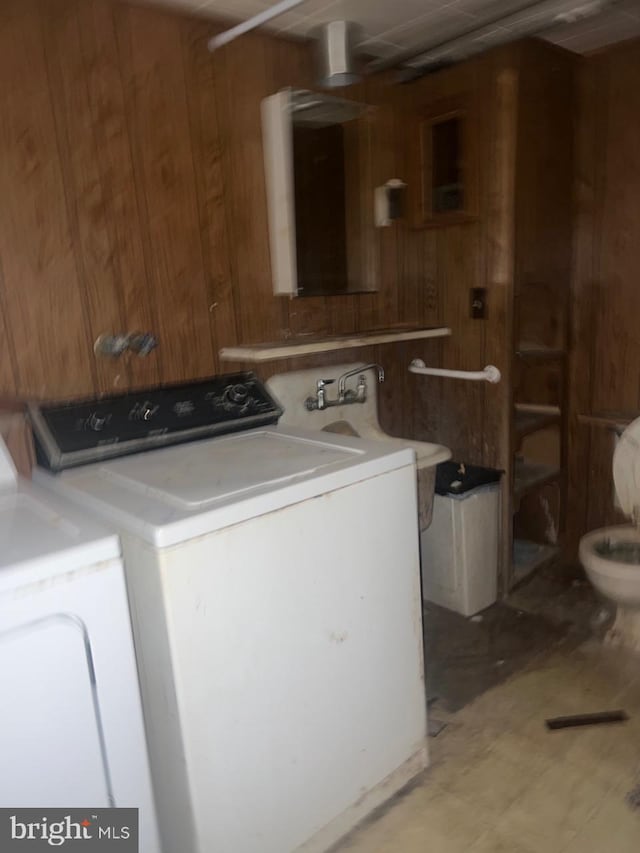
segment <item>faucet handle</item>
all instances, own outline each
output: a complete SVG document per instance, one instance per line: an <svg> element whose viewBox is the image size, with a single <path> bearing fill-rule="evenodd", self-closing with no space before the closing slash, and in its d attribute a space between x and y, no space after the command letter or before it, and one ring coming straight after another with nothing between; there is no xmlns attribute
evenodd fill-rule
<svg viewBox="0 0 640 853"><path fill-rule="evenodd" d="M333 379L318 379L316 383L316 387L318 391L322 389L326 386L334 383L335 379L331 378Z"/></svg>
<svg viewBox="0 0 640 853"><path fill-rule="evenodd" d="M151 333L134 332L129 335L128 344L129 349L141 356L148 356L158 345L158 339Z"/></svg>

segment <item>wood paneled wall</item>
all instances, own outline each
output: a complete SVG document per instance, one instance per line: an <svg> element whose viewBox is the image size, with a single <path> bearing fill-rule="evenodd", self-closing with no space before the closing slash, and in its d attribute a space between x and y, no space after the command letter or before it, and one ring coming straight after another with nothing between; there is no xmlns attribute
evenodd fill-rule
<svg viewBox="0 0 640 853"><path fill-rule="evenodd" d="M584 62L581 70L577 146L578 156L576 180L577 205L573 283L573 344L571 370L570 477L570 540L574 553L580 536L588 530L622 520L614 508L611 466L615 433L604 426L590 426L580 421L580 415L616 412L628 417L640 414L640 292L637 281L640 264L640 215L637 208L640 192L640 40L615 47Z"/></svg>
<svg viewBox="0 0 640 853"><path fill-rule="evenodd" d="M479 183L477 215L466 222L414 230L407 233L404 246L405 262L417 282L423 281L426 285L405 297L418 300L408 310L425 312L432 323L444 322L452 327L452 337L432 346L427 363L437 362L448 368L476 370L484 366L486 334L487 326L496 315L491 292L486 320L471 320L470 315L470 288L487 286L487 260L484 230L489 209L488 189L490 178L496 114L492 104L494 77L493 58L482 58L424 78L410 88L410 111L418 116L454 99L462 99L468 110L465 120L468 124L466 137L473 142L473 164L465 179ZM487 391L484 383L457 383L450 380L414 376L411 383L411 393L421 417L416 427L420 437L448 444L455 457L471 462L490 464L494 448L493 425L489 428L491 435L484 435L484 410ZM419 192L419 151L410 151L413 186ZM411 135L417 144L419 136L415 129ZM488 168L473 168L480 163L486 164Z"/></svg>
<svg viewBox="0 0 640 853"><path fill-rule="evenodd" d="M271 296L269 281L261 274L267 259L266 224L247 212L248 186L233 200L236 234L232 251L238 254L238 283L242 294L252 293L252 303L261 306L256 315L240 318L242 340L266 340L308 333L323 333L384 327L404 322L452 326L453 335L443 341L390 346L317 358L315 364L327 364L355 359L380 361L388 376L381 390L381 420L389 433L447 444L458 460L507 468L509 464L510 337L505 333L511 321L514 237L513 231L517 92L520 59L517 52L499 51L403 87L391 86L386 77L369 78L348 93L356 99L380 105L375 132L377 183L398 176L414 186L419 182L416 119L425 109L462 94L468 103L477 167L478 201L476 215L465 223L427 228L413 227L408 218L380 232L380 291L374 294L300 299L283 304ZM309 85L309 77L295 76L306 63L293 64L291 45L283 58L278 41L254 35L253 56L280 51L278 67L289 64L281 79L268 80L257 74L250 88L238 92L238 74L228 71L219 75L233 87L228 103L243 103L242 128L230 120L220 123L239 135L225 145L230 157L232 174L245 175L260 168L253 153L240 143L240 133L260 146L259 101L282 83ZM408 362L417 357L434 366L477 370L491 360L503 370L507 381L498 386L420 377L407 372ZM470 319L470 289L479 285L488 289L487 319ZM263 375L315 363L306 359L259 367ZM510 94L502 98L503 72L510 76ZM260 251L246 252L248 246L261 245ZM229 68L229 52L223 58Z"/></svg>
<svg viewBox="0 0 640 853"><path fill-rule="evenodd" d="M490 52L483 57L425 78L410 88L413 114L463 98L466 103L474 148L471 159L477 164L475 215L460 224L436 225L404 235L403 262L414 269L422 286L408 295L418 294L423 315L451 326L454 332L431 358L453 369L477 370L489 362L498 365L504 377L499 385L418 379L415 389L418 408L426 413L421 436L449 444L457 458L505 469L508 479L512 461L512 405L517 377L511 367L516 342L526 338L535 340L541 326L554 339L537 341L560 347L565 345L569 286L571 271L573 57L542 42L528 41ZM472 319L470 309L472 287L487 288L486 320Z"/></svg>
<svg viewBox="0 0 640 853"><path fill-rule="evenodd" d="M213 55L220 109L222 145L225 153L231 256L239 340L245 343L293 339L298 336L334 334L388 327L404 323L435 323L438 319L422 299L423 279L419 273L411 275L405 266L406 222L381 230L378 237L379 289L376 293L290 299L273 296L269 265L269 252L263 168L260 100L284 86L313 87L311 56L308 46L254 33ZM415 435L416 406L410 395L408 365L412 357L430 358L433 351L427 344L390 345L259 365L256 371L264 377L283 371L359 360L381 362L388 376L380 392L382 424L393 434ZM408 98L406 90L393 84L391 76L379 75L345 91L345 96L378 106L372 121L373 171L376 185L405 174L405 114ZM252 365L227 363L226 369L245 368Z"/></svg>
<svg viewBox="0 0 640 853"><path fill-rule="evenodd" d="M0 7L0 307L0 391L25 397L62 398L193 378L248 365L218 362L218 349L231 344L287 340L298 336L360 331L409 323L452 326L453 336L445 341L393 345L262 365L260 374L359 359L380 361L388 377L381 391L381 420L389 433L445 443L464 461L507 467L509 462L510 343L514 232L514 141L518 132L518 88L523 59L518 51L502 50L402 87L386 74L367 78L344 94L377 106L372 133L374 184L396 177L416 184L415 115L439 100L468 95L477 163L477 215L467 223L417 230L406 219L378 232L379 289L376 293L290 299L272 296L262 149L260 100L284 86L313 86L310 48L302 43L253 32L212 55L205 42L215 29L210 22L113 0L5 0ZM101 332L152 331L161 344L147 359L131 355L114 361L94 356L93 343ZM408 374L408 363L417 356L434 365L473 370L495 362L508 379L499 386L452 382ZM470 287L488 287L487 320L470 319Z"/></svg>
<svg viewBox="0 0 640 853"><path fill-rule="evenodd" d="M371 294L291 300L272 296L261 139L260 99L284 86L312 86L310 50L303 44L254 33L211 56L205 42L215 28L208 22L112 0L5 0L0 9L0 192L0 391L24 397L61 398L192 378L246 365L220 365L216 353L225 345L289 339L299 335L350 332L407 323L433 323L446 321L422 243L401 223L379 232L380 290ZM359 358L381 360L387 371L382 413L387 429L397 434L433 434L438 424L424 406L424 390L405 369L413 356L438 364L439 346L418 343L322 356L303 364L324 364ZM407 91L383 75L367 80L347 94L379 106L374 120L373 163L376 183L406 175L405 119L412 102ZM93 343L99 334L132 330L152 331L160 341L159 349L145 359L129 355L115 361L94 356ZM263 375L300 365L292 361L262 366Z"/></svg>
<svg viewBox="0 0 640 853"><path fill-rule="evenodd" d="M154 9L105 0L6 0L0 10L0 189L4 198L0 216L0 390L26 397L59 398L198 377L221 370L216 353L224 345L288 339L295 335L359 330L427 319L410 298L401 304L400 226L381 231L378 251L382 275L378 294L293 300L273 297L271 289L260 119L260 99L286 85L311 85L310 50L303 44L254 33L212 56L205 45L214 28L208 23ZM402 128L398 121L403 92L383 77L368 80L352 94L379 105L374 125L374 170L380 183L397 174ZM151 330L161 345L148 359L131 356L113 361L94 356L93 343L100 333Z"/></svg>
<svg viewBox="0 0 640 853"><path fill-rule="evenodd" d="M218 367L214 342L232 338L234 325L221 182L221 168L213 76L205 45L206 29L195 22L103 0L7 0L0 10L0 78L2 113L0 149L2 304L15 388L21 396L70 396L209 374ZM152 330L162 343L149 358L96 359L91 348L100 332Z"/></svg>

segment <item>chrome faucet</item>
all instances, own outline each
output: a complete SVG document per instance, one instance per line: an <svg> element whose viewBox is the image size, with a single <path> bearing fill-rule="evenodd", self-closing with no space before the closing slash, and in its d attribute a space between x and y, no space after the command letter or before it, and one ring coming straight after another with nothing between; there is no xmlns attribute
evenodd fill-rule
<svg viewBox="0 0 640 853"><path fill-rule="evenodd" d="M327 400L325 388L328 385L333 384L334 379L318 379L316 382L316 395L307 397L305 401L305 406L308 411L319 410L323 410L331 406L334 406L338 404L338 400L332 401L328 399Z"/></svg>
<svg viewBox="0 0 640 853"><path fill-rule="evenodd" d="M362 374L369 369L377 370L378 374L378 383L384 382L385 376L384 369L378 363L371 363L364 366L348 371L338 378L338 400L344 402L347 395L346 388L346 380L350 377L357 374ZM362 400L355 400L363 403L366 398L366 384L364 375L360 377L356 392L356 396L360 393L364 393Z"/></svg>
<svg viewBox="0 0 640 853"><path fill-rule="evenodd" d="M332 384L336 380L330 379L320 379L316 381L317 401L317 408L321 410L331 405L331 402L327 399L325 389L326 386Z"/></svg>
<svg viewBox="0 0 640 853"><path fill-rule="evenodd" d="M372 369L377 370L378 382L384 382L384 370L380 365L373 363L349 371L338 378L338 397L332 400L327 398L325 390L326 386L333 383L335 379L320 379L316 381L316 395L307 397L304 404L308 411L323 410L330 407L355 403L364 403L367 397L366 392L366 380L363 372ZM360 373L355 391L346 391L346 379Z"/></svg>

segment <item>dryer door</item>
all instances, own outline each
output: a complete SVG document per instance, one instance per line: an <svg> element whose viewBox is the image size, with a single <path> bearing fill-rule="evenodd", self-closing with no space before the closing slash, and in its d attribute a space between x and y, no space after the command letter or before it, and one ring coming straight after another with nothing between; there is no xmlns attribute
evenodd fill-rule
<svg viewBox="0 0 640 853"><path fill-rule="evenodd" d="M97 807L110 805L110 784L108 770L104 757L100 716L95 694L95 683L90 648L84 625L77 617L63 613L36 616L33 596L18 596L0 601L0 671L2 679L0 694L0 806L5 807Z"/></svg>

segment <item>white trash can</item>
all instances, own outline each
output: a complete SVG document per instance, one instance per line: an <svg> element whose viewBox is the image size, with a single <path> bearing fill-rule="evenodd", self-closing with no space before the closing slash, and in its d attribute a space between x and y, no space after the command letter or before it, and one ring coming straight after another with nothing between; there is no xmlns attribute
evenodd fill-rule
<svg viewBox="0 0 640 853"><path fill-rule="evenodd" d="M455 462L445 462L438 466L432 523L421 535L422 598L469 617L490 606L497 598L498 552L498 536L501 472L492 469L461 465Z"/></svg>

